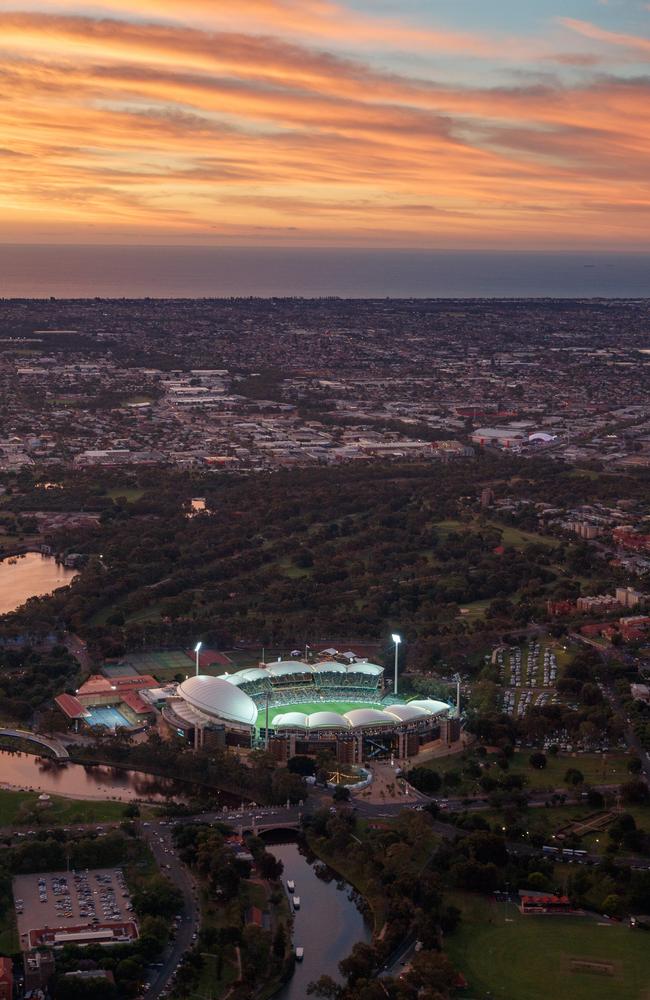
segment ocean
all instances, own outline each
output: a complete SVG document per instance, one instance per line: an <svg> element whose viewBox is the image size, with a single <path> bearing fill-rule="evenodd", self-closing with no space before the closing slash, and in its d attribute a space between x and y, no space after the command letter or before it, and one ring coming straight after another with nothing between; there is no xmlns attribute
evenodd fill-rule
<svg viewBox="0 0 650 1000"><path fill-rule="evenodd" d="M0 296L6 298L144 298L267 297L430 298L650 298L650 253L532 252L365 249L252 248L239 247L16 245L0 245Z"/></svg>

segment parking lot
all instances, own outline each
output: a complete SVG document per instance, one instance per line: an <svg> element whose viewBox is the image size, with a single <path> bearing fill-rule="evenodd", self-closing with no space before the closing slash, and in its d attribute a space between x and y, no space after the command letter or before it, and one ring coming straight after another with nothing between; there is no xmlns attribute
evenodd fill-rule
<svg viewBox="0 0 650 1000"><path fill-rule="evenodd" d="M116 925L133 920L132 906L122 869L94 869L90 870L44 873L16 876L13 881L14 902L21 944L23 948L30 931L43 928L56 929L87 927L92 930L100 925Z"/></svg>

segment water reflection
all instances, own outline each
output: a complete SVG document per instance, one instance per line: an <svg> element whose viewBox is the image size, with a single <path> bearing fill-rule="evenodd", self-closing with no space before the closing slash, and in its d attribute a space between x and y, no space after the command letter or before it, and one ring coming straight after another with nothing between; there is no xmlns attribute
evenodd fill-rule
<svg viewBox="0 0 650 1000"><path fill-rule="evenodd" d="M0 560L0 614L5 614L15 610L31 597L50 594L59 587L68 585L78 574L76 570L61 566L53 557L32 552L16 557L11 557Z"/></svg>
<svg viewBox="0 0 650 1000"><path fill-rule="evenodd" d="M159 801L164 801L170 798L181 800L192 797L195 790L191 784L164 778L142 772L101 765L60 764L55 761L18 752L0 751L0 786L31 789L37 791L80 798ZM210 790L208 794L212 801L217 800L219 805L234 805L234 799L226 794Z"/></svg>
<svg viewBox="0 0 650 1000"><path fill-rule="evenodd" d="M295 842L289 842L284 833L276 839L265 835L268 849L284 863L283 882L295 880L295 890L301 901L300 909L294 913L293 945L304 948L304 960L296 965L294 975L277 996L278 1000L305 1000L307 985L325 973L340 982L338 963L349 954L354 944L359 941L370 942L371 930L360 909L360 901L354 889Z"/></svg>

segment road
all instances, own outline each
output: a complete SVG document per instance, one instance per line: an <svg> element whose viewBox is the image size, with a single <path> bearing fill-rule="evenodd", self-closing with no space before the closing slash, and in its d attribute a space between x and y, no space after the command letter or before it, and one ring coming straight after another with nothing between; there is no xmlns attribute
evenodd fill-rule
<svg viewBox="0 0 650 1000"><path fill-rule="evenodd" d="M83 669L92 672L92 668L93 664L85 642L80 637L73 633L67 632L64 638L64 644L70 653L78 662Z"/></svg>
<svg viewBox="0 0 650 1000"><path fill-rule="evenodd" d="M641 761L642 765L642 777L644 777L647 784L650 785L650 756L641 744L637 736L624 713L619 697L615 690L608 686L603 689L611 704L613 710L619 717L624 727L624 734L628 746L638 757Z"/></svg>
<svg viewBox="0 0 650 1000"><path fill-rule="evenodd" d="M158 997L169 985L179 963L184 955L192 946L200 929L200 906L198 900L198 888L189 870L180 860L173 844L171 831L174 825L162 820L138 823L139 831L148 844L160 869L182 893L184 904L180 914L182 918L175 936L167 946L149 980L150 985L142 994L150 1000Z"/></svg>

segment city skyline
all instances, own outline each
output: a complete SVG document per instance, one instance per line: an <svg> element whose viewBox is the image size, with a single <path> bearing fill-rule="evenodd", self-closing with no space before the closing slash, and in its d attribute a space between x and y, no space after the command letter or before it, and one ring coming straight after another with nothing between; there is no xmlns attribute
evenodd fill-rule
<svg viewBox="0 0 650 1000"><path fill-rule="evenodd" d="M246 0L236 7L201 0L109 1L99 4L15 0L0 4L2 103L0 111L0 217L3 243L124 243L238 245L644 250L648 244L650 153L645 112L650 94L650 4L628 0L573 0L560 6L546 0L489 8L473 0L448 5L425 3Z"/></svg>

